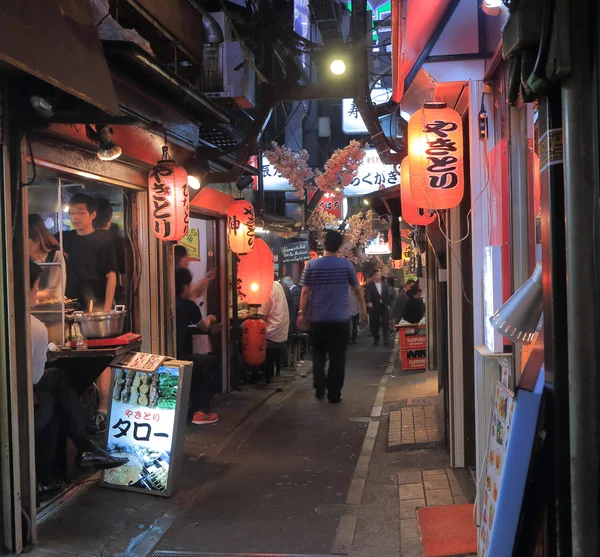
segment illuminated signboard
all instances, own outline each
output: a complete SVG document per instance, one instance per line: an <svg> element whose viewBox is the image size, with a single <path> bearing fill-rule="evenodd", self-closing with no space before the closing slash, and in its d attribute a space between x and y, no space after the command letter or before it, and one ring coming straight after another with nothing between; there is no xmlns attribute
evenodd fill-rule
<svg viewBox="0 0 600 557"><path fill-rule="evenodd" d="M491 324L490 319L502 304L502 255L500 246L484 246L483 270L484 280L483 286L484 302L484 340L485 344L490 351L496 353L502 353L504 344L503 338Z"/></svg>
<svg viewBox="0 0 600 557"><path fill-rule="evenodd" d="M107 450L111 455L128 458L129 462L121 467L104 471L102 478L103 485L167 496L171 495L174 489L175 472L178 466L179 451L177 446L183 433L187 409L187 396L182 396L190 390L183 383L185 364L181 362L170 362L153 372L138 371L112 367L112 379L111 402L107 420L108 424ZM190 379L185 375L188 384Z"/></svg>
<svg viewBox="0 0 600 557"><path fill-rule="evenodd" d="M350 185L343 189L346 196L355 196L368 194L372 192L390 187L397 186L400 184L400 178L393 165L386 165L382 163L376 149L366 149L363 162L359 168L356 176Z"/></svg>
<svg viewBox="0 0 600 557"><path fill-rule="evenodd" d="M365 247L365 254L370 255L386 255L391 253L390 246L388 241L388 237L387 233L379 233L377 237L369 242Z"/></svg>
<svg viewBox="0 0 600 557"><path fill-rule="evenodd" d="M353 99L342 99L342 129L345 134L351 135L368 134L367 128L355 104ZM391 89L376 88L371 91L371 97L373 104L382 104L388 101L391 96Z"/></svg>

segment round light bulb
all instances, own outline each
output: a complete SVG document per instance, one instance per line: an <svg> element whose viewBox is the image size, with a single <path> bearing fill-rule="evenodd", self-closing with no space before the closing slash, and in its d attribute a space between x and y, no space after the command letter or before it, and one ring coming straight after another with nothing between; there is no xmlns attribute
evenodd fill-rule
<svg viewBox="0 0 600 557"><path fill-rule="evenodd" d="M254 292L257 292L259 289L259 284L255 282L250 285L250 290Z"/></svg>
<svg viewBox="0 0 600 557"><path fill-rule="evenodd" d="M346 64L343 60L339 59L336 59L331 62L330 67L330 71L335 75L341 75L345 73L346 71Z"/></svg>
<svg viewBox="0 0 600 557"><path fill-rule="evenodd" d="M195 190L199 190L201 186L200 181L196 176L190 175L188 173L188 185L191 189Z"/></svg>

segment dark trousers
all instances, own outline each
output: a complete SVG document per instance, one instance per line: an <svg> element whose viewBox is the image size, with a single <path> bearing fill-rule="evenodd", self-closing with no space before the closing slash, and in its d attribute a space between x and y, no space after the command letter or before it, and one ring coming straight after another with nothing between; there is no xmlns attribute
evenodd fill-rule
<svg viewBox="0 0 600 557"><path fill-rule="evenodd" d="M329 400L339 399L344 382L346 354L349 332L349 321L341 322L312 322L311 327L312 354L313 364L313 384L317 393L323 393L327 390ZM325 369L327 357L329 357L329 367L326 374Z"/></svg>
<svg viewBox="0 0 600 557"><path fill-rule="evenodd" d="M359 314L355 314L357 315L352 316L351 323L351 342L354 343L356 342L358 333L358 329L360 318Z"/></svg>
<svg viewBox="0 0 600 557"><path fill-rule="evenodd" d="M386 345L388 342L388 332L389 320L387 312L382 308L372 308L369 313L369 319L371 332L375 343L378 343L380 338L380 329L382 329L384 341Z"/></svg>
<svg viewBox="0 0 600 557"><path fill-rule="evenodd" d="M219 360L214 356L207 354L193 354L190 358L193 363L192 375L190 391L190 404L192 412L200 411L206 413L211 412L213 398L217 390L220 372L220 367Z"/></svg>
<svg viewBox="0 0 600 557"><path fill-rule="evenodd" d="M87 436L85 431L86 419L85 410L78 395L73 388L67 376L62 370L51 368L46 370L39 382L34 386L35 404L34 424L36 445L36 465L38 478L42 481L49 479L56 455L59 432L66 434L73 442L78 452L91 450L94 446Z"/></svg>

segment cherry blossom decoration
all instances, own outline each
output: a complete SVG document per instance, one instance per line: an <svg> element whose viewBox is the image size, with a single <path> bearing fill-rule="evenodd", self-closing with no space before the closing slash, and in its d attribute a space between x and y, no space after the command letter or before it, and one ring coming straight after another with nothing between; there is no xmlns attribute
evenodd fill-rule
<svg viewBox="0 0 600 557"><path fill-rule="evenodd" d="M342 192L343 188L351 184L356 176L358 169L362 163L365 155L364 149L359 141L353 140L345 147L335 151L325 165L323 172L316 171L315 176L315 183L320 190L326 192Z"/></svg>
<svg viewBox="0 0 600 557"><path fill-rule="evenodd" d="M271 143L272 150L263 152L264 154L280 175L289 181L296 191L297 196L303 198L305 194L304 187L314 178L314 174L312 170L308 165L309 153L304 149L298 152L293 151L285 146L280 146L275 142Z"/></svg>

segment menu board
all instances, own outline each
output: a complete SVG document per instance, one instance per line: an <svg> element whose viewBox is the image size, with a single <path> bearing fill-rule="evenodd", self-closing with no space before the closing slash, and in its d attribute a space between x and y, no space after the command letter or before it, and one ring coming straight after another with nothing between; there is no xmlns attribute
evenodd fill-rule
<svg viewBox="0 0 600 557"><path fill-rule="evenodd" d="M121 467L104 471L102 477L103 485L167 496L172 494L174 487L173 482L177 466L179 441L178 432L183 435L189 390L186 363L172 361L153 372L139 371L123 368L112 368L112 394L108 417L108 431L107 450L111 455L128 458L129 462Z"/></svg>
<svg viewBox="0 0 600 557"><path fill-rule="evenodd" d="M190 228L187 233L180 241L178 245L180 245L186 248L188 258L193 260L197 260L200 258L199 241L199 229L194 229Z"/></svg>
<svg viewBox="0 0 600 557"><path fill-rule="evenodd" d="M300 262L305 261L310 259L309 245L308 241L304 241L287 244L281 246L282 263Z"/></svg>
<svg viewBox="0 0 600 557"><path fill-rule="evenodd" d="M480 556L486 555L487 545L495 518L497 502L502 483L506 451L514 409L514 394L498 381L495 391L491 433L486 465L486 478L483 502L483 509L479 531L479 540Z"/></svg>
<svg viewBox="0 0 600 557"><path fill-rule="evenodd" d="M529 470L544 383L543 367L538 373L533 392L519 387L515 396L500 382L496 384L490 441L486 458L486 478L482 512L480 519L478 538L478 557L505 557L513 554L526 483Z"/></svg>

